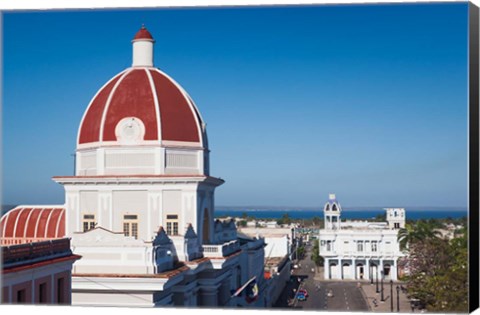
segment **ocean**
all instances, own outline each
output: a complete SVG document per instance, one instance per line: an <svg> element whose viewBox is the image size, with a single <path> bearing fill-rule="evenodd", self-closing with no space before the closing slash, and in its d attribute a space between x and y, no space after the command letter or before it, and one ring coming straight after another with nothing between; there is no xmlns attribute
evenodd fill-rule
<svg viewBox="0 0 480 315"><path fill-rule="evenodd" d="M290 218L299 219L309 219L316 216L323 219L323 210L315 209L256 209L235 207L234 209L229 209L220 207L215 210L215 217L240 217L245 212L247 216L254 217L258 219L266 218L277 219L281 218L283 215L288 214ZM410 210L406 207L406 218L411 220L435 218L436 219L451 217L452 218L460 218L468 215L467 209L416 209ZM345 219L371 219L386 212L382 209L367 210L359 209L343 209L341 216ZM9 206L2 206L2 215L15 206Z"/></svg>
<svg viewBox="0 0 480 315"><path fill-rule="evenodd" d="M247 209L243 210L237 209L233 210L225 209L215 210L215 217L224 217L228 216L233 217L240 217L244 212L248 216L260 219L265 218L278 219L287 213L290 218L299 219L309 219L315 216L319 217L323 220L323 210L310 210L288 209L277 210L259 209ZM430 210L432 209L423 210L419 209L415 210L410 210L406 209L406 219L416 220L421 219L427 219L456 218L460 218L468 215L467 209L461 210L457 209L453 210L441 209L443 210ZM347 219L371 219L386 212L382 209L374 210L347 210L343 209L341 215L342 218Z"/></svg>

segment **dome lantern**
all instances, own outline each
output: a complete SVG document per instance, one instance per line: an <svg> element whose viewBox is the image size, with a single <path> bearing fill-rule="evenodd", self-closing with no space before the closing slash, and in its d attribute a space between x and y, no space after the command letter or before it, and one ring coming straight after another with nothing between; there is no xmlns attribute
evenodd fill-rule
<svg viewBox="0 0 480 315"><path fill-rule="evenodd" d="M142 25L141 29L137 32L132 41L133 50L132 63L132 67L153 67L153 46L155 41L149 31Z"/></svg>

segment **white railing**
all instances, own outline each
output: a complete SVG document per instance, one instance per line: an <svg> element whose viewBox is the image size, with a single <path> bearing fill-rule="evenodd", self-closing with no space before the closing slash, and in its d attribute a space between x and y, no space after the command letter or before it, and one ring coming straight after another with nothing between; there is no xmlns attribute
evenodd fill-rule
<svg viewBox="0 0 480 315"><path fill-rule="evenodd" d="M227 256L239 250L240 246L237 240L233 240L222 244L212 244L204 245L202 246L204 255L206 257L216 257L218 258Z"/></svg>
<svg viewBox="0 0 480 315"><path fill-rule="evenodd" d="M332 254L334 253L345 256L366 257L389 257L394 256L394 252L390 251L386 252L378 251L375 252L371 251L336 251L338 252L332 251L322 251L322 254Z"/></svg>

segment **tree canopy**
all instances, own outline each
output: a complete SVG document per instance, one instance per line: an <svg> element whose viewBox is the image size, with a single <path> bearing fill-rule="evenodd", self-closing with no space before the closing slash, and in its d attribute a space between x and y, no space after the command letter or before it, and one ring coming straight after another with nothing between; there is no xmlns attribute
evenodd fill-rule
<svg viewBox="0 0 480 315"><path fill-rule="evenodd" d="M420 220L415 223L407 224L405 228L399 231L398 238L403 249L408 249L408 268L410 273L407 279L407 287L410 297L418 299L429 311L446 312L468 312L468 256L466 227L456 231L454 239L442 238L436 229L440 227L437 222L430 220Z"/></svg>

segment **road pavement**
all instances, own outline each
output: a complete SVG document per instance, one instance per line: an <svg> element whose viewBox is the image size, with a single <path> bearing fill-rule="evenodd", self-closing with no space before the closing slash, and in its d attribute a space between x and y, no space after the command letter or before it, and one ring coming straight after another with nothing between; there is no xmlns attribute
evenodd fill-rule
<svg viewBox="0 0 480 315"><path fill-rule="evenodd" d="M349 282L343 281L339 282L325 281L319 276L320 270L310 258L311 254L311 247L307 246L305 256L306 257L297 263L299 269L294 269L291 280L278 300L274 307L324 311L369 311L370 309L365 299L364 294L357 285L357 282ZM299 301L296 297L296 293L300 289L306 289L309 295L305 301ZM332 296L327 296L330 291Z"/></svg>

